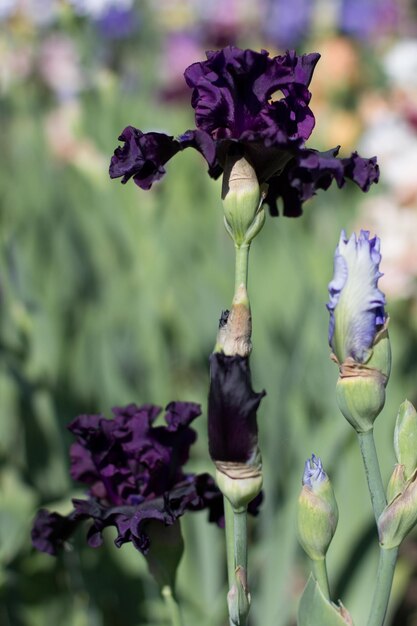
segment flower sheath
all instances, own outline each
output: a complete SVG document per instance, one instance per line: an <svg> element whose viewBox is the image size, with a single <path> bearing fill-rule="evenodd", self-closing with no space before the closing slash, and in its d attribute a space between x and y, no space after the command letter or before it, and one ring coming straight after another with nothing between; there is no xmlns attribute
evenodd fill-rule
<svg viewBox="0 0 417 626"><path fill-rule="evenodd" d="M302 213L302 204L316 193L317 189L327 189L334 179L340 188L350 178L365 192L380 177L376 158L364 159L355 152L348 158L337 159L338 147L323 153L306 147L305 143L310 136L315 124L315 118L309 106L311 94L308 88L319 56L315 53L299 56L293 51L287 51L285 55L270 58L267 51L257 52L230 46L218 51L207 52L207 60L193 64L184 71L185 81L192 90L191 103L195 111L196 129L188 131L176 139L164 134L152 132L144 133L129 125L118 138L125 144L116 149L110 165L111 178L122 177L123 184L132 178L140 188L148 189L165 174L165 163L178 152L188 147L196 148L207 161L210 176L217 178L223 173L229 155L238 153L250 162L256 173L260 184L267 183L269 187L265 201L269 206L271 215L278 215L277 202L281 198L284 216L296 217Z"/></svg>

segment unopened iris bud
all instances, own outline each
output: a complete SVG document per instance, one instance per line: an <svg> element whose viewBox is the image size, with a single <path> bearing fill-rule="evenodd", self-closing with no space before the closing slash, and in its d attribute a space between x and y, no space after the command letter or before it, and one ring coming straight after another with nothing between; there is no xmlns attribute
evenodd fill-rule
<svg viewBox="0 0 417 626"><path fill-rule="evenodd" d="M223 176L222 195L226 228L237 246L249 244L262 228L265 221L265 211L261 208L263 196L256 173L253 167L239 152L238 154L229 154L227 158Z"/></svg>
<svg viewBox="0 0 417 626"><path fill-rule="evenodd" d="M334 276L329 285L330 302L326 305L330 313L329 336L329 343L333 351L333 358L339 364L340 376L337 386L337 400L341 411L357 432L365 432L372 429L374 421L384 406L385 400L385 388L390 374L391 364L391 352L388 334L388 317L384 311L385 295L376 287L381 274L379 268L381 258L380 251L380 241L378 237L369 238L369 232L362 230L358 238L354 233L348 240L343 230L336 250L334 260Z"/></svg>
<svg viewBox="0 0 417 626"><path fill-rule="evenodd" d="M380 544L387 549L398 547L417 522L417 469L406 482L401 493L396 496L386 507L378 519L378 528Z"/></svg>
<svg viewBox="0 0 417 626"><path fill-rule="evenodd" d="M248 357L228 356L222 353L213 353L210 358L210 383L208 407L208 425L209 451L216 468L216 478L219 488L236 509L244 507L259 493L262 487L262 464L258 446L257 411L265 392L256 393L252 388Z"/></svg>
<svg viewBox="0 0 417 626"><path fill-rule="evenodd" d="M394 435L394 447L398 463L404 465L404 473L407 480L417 467L417 413L415 408L411 402L405 400L400 406L397 417Z"/></svg>
<svg viewBox="0 0 417 626"><path fill-rule="evenodd" d="M405 486L406 480L404 469L404 465L396 464L394 468L393 472L388 483L386 492L387 502L389 503L398 495L403 491Z"/></svg>
<svg viewBox="0 0 417 626"><path fill-rule="evenodd" d="M311 459L306 462L302 481L303 485L298 503L298 533L299 541L304 550L311 559L316 560L324 559L327 551L336 529L338 521L338 509L331 483L323 468L321 460L313 454Z"/></svg>

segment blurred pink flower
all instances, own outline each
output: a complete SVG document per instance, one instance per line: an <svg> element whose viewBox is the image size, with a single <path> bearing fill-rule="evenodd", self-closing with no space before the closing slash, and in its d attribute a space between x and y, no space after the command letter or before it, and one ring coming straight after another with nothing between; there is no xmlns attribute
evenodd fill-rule
<svg viewBox="0 0 417 626"><path fill-rule="evenodd" d="M39 72L46 84L56 95L59 100L65 100L70 99L77 95L82 88L84 81L80 65L80 61L78 52L74 43L69 37L57 34L53 34L44 40L41 46L39 58Z"/></svg>

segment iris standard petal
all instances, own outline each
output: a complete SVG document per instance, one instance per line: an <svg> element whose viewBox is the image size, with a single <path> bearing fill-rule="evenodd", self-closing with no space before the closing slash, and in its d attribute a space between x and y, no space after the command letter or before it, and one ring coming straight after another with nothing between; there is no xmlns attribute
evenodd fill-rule
<svg viewBox="0 0 417 626"><path fill-rule="evenodd" d="M354 233L348 240L343 230L336 250L334 260L334 276L329 285L330 300L327 306L330 313L329 344L341 364L349 357L360 363L366 362L371 347L377 333L386 322L385 303L385 296L378 288L377 284L380 277L379 264L381 259L380 250L380 240L376 237L370 239L368 231L362 230L358 238Z"/></svg>

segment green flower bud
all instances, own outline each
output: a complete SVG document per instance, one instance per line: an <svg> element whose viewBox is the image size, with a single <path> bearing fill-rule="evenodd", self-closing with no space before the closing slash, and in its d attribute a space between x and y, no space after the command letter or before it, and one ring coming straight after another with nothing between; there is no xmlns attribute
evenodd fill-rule
<svg viewBox="0 0 417 626"><path fill-rule="evenodd" d="M394 447L398 463L404 465L404 470L405 478L408 479L417 467L417 412L413 405L406 399L400 406L397 417L394 435Z"/></svg>
<svg viewBox="0 0 417 626"><path fill-rule="evenodd" d="M167 526L159 521L152 520L147 523L146 531L150 539L151 545L146 557L148 568L154 579L162 590L166 586L174 590L177 569L184 551L184 544L179 519L174 524Z"/></svg>
<svg viewBox="0 0 417 626"><path fill-rule="evenodd" d="M261 491L263 482L261 456L258 448L254 460L246 464L244 463L215 461L216 469L216 481L219 488L223 494L230 502L234 510L238 511L245 508Z"/></svg>
<svg viewBox="0 0 417 626"><path fill-rule="evenodd" d="M404 465L396 464L387 486L386 494L387 498L387 502L389 503L398 495L403 491L405 486L406 480L404 469Z"/></svg>
<svg viewBox="0 0 417 626"><path fill-rule="evenodd" d="M248 161L240 155L228 155L223 175L222 196L226 228L237 246L248 244L260 232L265 220L265 213L261 206L264 196L262 192L254 169Z"/></svg>
<svg viewBox="0 0 417 626"><path fill-rule="evenodd" d="M321 460L313 455L306 463L303 478L303 485L298 503L298 533L299 541L304 550L311 559L316 560L324 559L327 551L336 529L338 521L338 509L331 483L322 466Z"/></svg>
<svg viewBox="0 0 417 626"><path fill-rule="evenodd" d="M340 367L341 374L336 386L336 397L340 411L357 432L366 432L372 429L374 421L381 411L385 402L385 388L386 380L383 374L379 370L371 369L366 366L358 364L349 359Z"/></svg>
<svg viewBox="0 0 417 626"><path fill-rule="evenodd" d="M378 519L378 528L380 544L387 549L398 547L406 536L417 522L417 469L406 482L403 489L386 507Z"/></svg>

